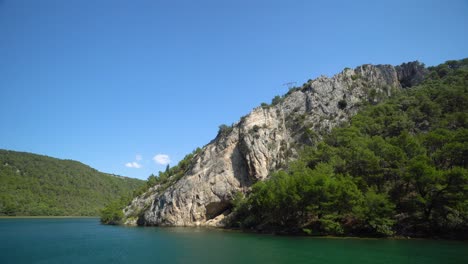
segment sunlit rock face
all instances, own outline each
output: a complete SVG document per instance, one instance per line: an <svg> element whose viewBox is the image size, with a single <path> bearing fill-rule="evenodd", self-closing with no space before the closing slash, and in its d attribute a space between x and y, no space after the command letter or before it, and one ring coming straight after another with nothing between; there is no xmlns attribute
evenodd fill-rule
<svg viewBox="0 0 468 264"><path fill-rule="evenodd" d="M252 184L257 181L266 179L272 171L285 166L288 161L295 158L299 149L306 144L313 144L334 127L349 120L365 102L375 104L402 88L402 81L405 87L414 85L423 80L425 68L420 63L409 63L395 67L388 65L365 65L352 69L348 69L330 78L322 76L305 84L301 87L292 89L283 97L275 101L274 105L264 105L254 109L231 128L221 132L214 140L202 148L201 152L194 156L189 169L179 181L163 190L160 186L156 186L140 196L135 198L125 210L126 224L173 226L221 226L232 205L231 201L237 192L247 192Z"/></svg>

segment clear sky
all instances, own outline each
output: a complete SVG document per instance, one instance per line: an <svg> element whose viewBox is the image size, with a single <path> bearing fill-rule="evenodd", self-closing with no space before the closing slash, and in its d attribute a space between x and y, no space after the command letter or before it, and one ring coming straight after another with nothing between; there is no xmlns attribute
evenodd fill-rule
<svg viewBox="0 0 468 264"><path fill-rule="evenodd" d="M0 148L37 153L60 158L78 160L101 171L145 179L151 174L164 169L168 158L173 166L187 153L206 144L215 137L220 124L231 124L263 102L270 102L274 96L287 92L286 82L295 82L299 85L322 74L331 76L346 67L353 67L367 63L396 65L408 61L418 60L428 65L436 65L447 60L468 57L468 0L417 1L403 0L381 1L261 1L247 0L225 1L191 1L42 0L0 0Z"/></svg>

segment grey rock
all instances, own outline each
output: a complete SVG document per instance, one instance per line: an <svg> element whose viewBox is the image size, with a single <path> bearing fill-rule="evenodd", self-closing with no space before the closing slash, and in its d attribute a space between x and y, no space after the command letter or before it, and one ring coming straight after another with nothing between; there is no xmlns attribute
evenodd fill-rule
<svg viewBox="0 0 468 264"><path fill-rule="evenodd" d="M265 107L257 107L244 117L230 129L220 134L211 142L202 148L201 152L193 157L192 166L179 181L162 191L157 185L135 199L124 211L127 224L170 226L222 226L232 206L231 201L237 192L248 192L253 183L267 178L272 171L285 166L288 162L296 157L298 151L306 144L311 144L339 124L348 121L360 108L364 102L376 103L402 88L401 80L413 84L419 82L424 72L419 69L419 65L408 64L396 68L389 65L365 65L352 69L348 69L330 78L322 76L305 84L300 88L290 90L278 104ZM340 109L337 104L342 100L346 100L346 107ZM312 129L318 138L313 139L306 129Z"/></svg>
<svg viewBox="0 0 468 264"><path fill-rule="evenodd" d="M425 76L428 74L428 70L425 68L423 64L417 61L412 62L404 63L402 65L398 66L395 67L397 71L398 79L401 84L403 88L411 87L419 84L423 81Z"/></svg>

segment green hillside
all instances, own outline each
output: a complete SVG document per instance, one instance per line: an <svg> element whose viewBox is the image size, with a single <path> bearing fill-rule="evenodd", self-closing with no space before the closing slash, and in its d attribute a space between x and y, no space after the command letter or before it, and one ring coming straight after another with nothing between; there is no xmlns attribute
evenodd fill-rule
<svg viewBox="0 0 468 264"><path fill-rule="evenodd" d="M139 188L145 183L141 180L102 173L88 166L74 160L62 160L45 156L28 153L4 150L0 150L0 215L19 216L45 216L49 215L60 216L97 216L104 205L117 198L131 195L133 191Z"/></svg>
<svg viewBox="0 0 468 264"><path fill-rule="evenodd" d="M289 165L288 169L274 173L269 180L256 183L248 196L240 194L234 202L234 216L231 225L243 228L291 233L303 232L320 235L367 235L385 236L394 235L468 238L468 58L460 61L449 61L436 67L430 67L427 79L420 85L406 90L378 105L369 105L351 120L350 124L333 130L322 142L305 148L299 159Z"/></svg>

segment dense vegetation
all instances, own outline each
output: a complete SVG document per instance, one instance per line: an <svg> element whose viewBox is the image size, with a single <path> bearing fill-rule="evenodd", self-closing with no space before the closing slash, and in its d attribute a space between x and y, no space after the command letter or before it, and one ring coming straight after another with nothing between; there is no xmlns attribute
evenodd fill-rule
<svg viewBox="0 0 468 264"><path fill-rule="evenodd" d="M51 215L58 216L97 216L104 205L122 195L128 195L141 186L144 182L140 180L123 177L102 173L90 167L76 161L59 159L28 153L0 150L0 215L16 216L20 215L43 216Z"/></svg>
<svg viewBox="0 0 468 264"><path fill-rule="evenodd" d="M191 153L187 155L175 166L171 167L168 164L164 172L159 171L158 176L151 174L144 185L137 189L130 195L123 195L107 204L100 214L102 223L109 224L120 224L124 218L123 209L130 203L133 198L143 194L151 188L157 186L159 191L163 191L181 179L188 169L189 171L193 158L202 151L199 147ZM133 217L138 217L138 215L134 215Z"/></svg>
<svg viewBox="0 0 468 264"><path fill-rule="evenodd" d="M269 180L256 183L248 196L239 194L234 201L234 216L231 220L232 226L260 230L282 232L304 232L310 234L385 236L394 235L452 237L468 238L468 60L453 61L431 68L427 79L421 85L405 90L380 105L368 105L345 126L335 129L317 145L305 147L298 160L291 163L287 169L273 173Z"/></svg>

